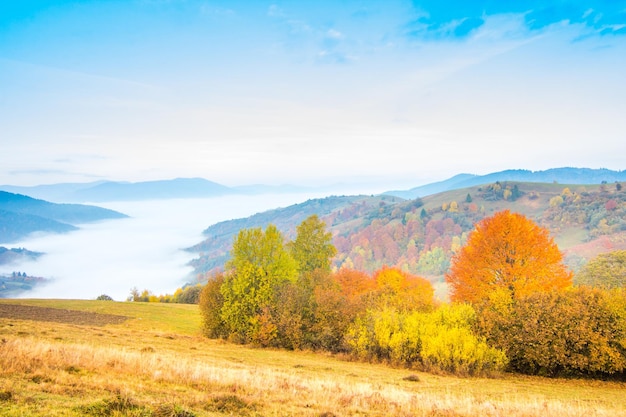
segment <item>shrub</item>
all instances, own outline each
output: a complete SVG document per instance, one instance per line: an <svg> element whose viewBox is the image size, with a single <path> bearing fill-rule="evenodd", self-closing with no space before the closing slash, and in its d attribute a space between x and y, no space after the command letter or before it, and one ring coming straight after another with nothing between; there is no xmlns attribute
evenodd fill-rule
<svg viewBox="0 0 626 417"><path fill-rule="evenodd" d="M174 301L177 303L188 304L198 304L201 291L202 291L202 285L189 285L184 287L180 293L177 296Z"/></svg>
<svg viewBox="0 0 626 417"><path fill-rule="evenodd" d="M613 374L623 372L626 367L626 320L623 304L624 298L619 299L619 294L612 295L600 290L583 287L563 292L539 292L520 299L501 298L493 301L482 310L478 329L493 345L505 351L510 360L511 369L525 373L552 376Z"/></svg>
<svg viewBox="0 0 626 417"><path fill-rule="evenodd" d="M477 337L472 331L472 324L476 317L472 306L459 304L450 306L445 305L430 313L418 312L399 312L391 309L379 310L369 310L365 316L358 318L348 331L347 340L355 355L362 359L385 361L409 367L418 366L425 369L472 375L502 370L507 364L506 356L502 351L489 347L484 339Z"/></svg>
<svg viewBox="0 0 626 417"><path fill-rule="evenodd" d="M601 254L585 265L575 277L575 283L605 289L618 288L622 288L626 287L626 250L618 250L612 252Z"/></svg>

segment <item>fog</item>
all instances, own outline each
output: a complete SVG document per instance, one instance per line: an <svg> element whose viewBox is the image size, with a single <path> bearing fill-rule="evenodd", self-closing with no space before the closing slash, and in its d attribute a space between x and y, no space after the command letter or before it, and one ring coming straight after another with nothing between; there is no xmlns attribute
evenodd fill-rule
<svg viewBox="0 0 626 417"><path fill-rule="evenodd" d="M40 259L0 267L0 273L9 274L13 271L25 272L29 275L47 278L50 282L20 295L29 298L56 298L93 299L102 294L106 294L119 301L128 298L131 288L148 289L158 295L173 292L185 283L194 280L193 269L186 264L197 255L182 250L203 240L202 231L212 224L225 220L244 217L266 210L298 203L324 195L298 194L279 194L258 196L233 196L202 199L188 199L100 203L96 205L126 213L131 218L79 225L80 230L62 235L34 236L11 245L45 253Z"/></svg>

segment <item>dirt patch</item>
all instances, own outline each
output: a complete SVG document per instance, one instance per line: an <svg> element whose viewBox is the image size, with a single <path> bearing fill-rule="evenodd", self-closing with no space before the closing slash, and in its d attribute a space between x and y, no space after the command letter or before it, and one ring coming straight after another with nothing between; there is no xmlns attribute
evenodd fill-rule
<svg viewBox="0 0 626 417"><path fill-rule="evenodd" d="M103 326L109 324L119 324L127 320L128 317L117 315L62 309L22 305L4 304L0 304L0 318L41 321L64 323L81 325L98 326Z"/></svg>

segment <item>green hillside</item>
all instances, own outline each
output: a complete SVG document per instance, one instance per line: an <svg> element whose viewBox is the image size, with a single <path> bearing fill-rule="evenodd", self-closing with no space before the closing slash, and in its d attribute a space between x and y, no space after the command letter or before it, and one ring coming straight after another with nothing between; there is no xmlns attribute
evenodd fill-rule
<svg viewBox="0 0 626 417"><path fill-rule="evenodd" d="M385 265L398 266L413 273L431 277L434 281L441 280L449 265L450 259L455 250L462 246L476 222L498 211L506 209L523 214L549 230L566 257L566 262L574 270L599 253L626 247L626 191L618 183L593 185L567 185L551 183L498 182L449 191L414 200L407 200L390 196L362 197L340 197L310 201L303 204L266 212L249 218L219 223L206 230L207 239L192 249L201 254L193 263L197 273L206 273L222 266L228 255L233 236L242 228L263 227L272 222L288 236L293 236L296 225L310 214L316 214L325 221L334 235L333 242L339 251L334 266L353 268L371 272Z"/></svg>

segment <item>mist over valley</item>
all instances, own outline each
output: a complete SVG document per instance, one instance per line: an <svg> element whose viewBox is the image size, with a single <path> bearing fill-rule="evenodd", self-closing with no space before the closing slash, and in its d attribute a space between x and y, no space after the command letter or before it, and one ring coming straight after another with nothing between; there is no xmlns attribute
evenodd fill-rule
<svg viewBox="0 0 626 417"><path fill-rule="evenodd" d="M178 287L195 280L192 268L187 264L198 255L184 250L202 240L202 231L216 222L247 216L266 210L298 203L311 198L321 197L321 194L270 194L254 196L239 195L200 199L178 199L98 203L98 206L114 210L130 217L80 225L80 229L64 234L35 234L9 245L43 253L40 257L0 266L0 275L7 276L16 271L48 279L48 284L36 286L32 291L22 293L19 297L36 298L60 298L93 299L102 294L106 294L117 300L125 300L134 286L140 290L147 289L157 294L171 293Z"/></svg>

